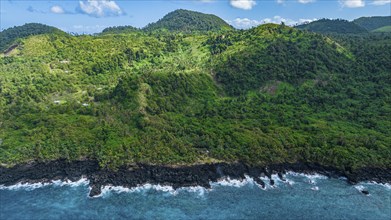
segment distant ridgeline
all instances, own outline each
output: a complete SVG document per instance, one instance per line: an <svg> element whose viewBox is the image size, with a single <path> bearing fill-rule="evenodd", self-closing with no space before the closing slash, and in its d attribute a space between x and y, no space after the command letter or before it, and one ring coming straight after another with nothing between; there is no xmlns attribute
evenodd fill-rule
<svg viewBox="0 0 391 220"><path fill-rule="evenodd" d="M352 22L350 22L346 20L338 19L334 20L328 19L320 19L307 24L304 24L296 26L296 28L304 30L306 30L319 33L330 33L351 34L356 34L369 32L366 29Z"/></svg>
<svg viewBox="0 0 391 220"><path fill-rule="evenodd" d="M182 10L178 10L140 31L131 27L109 28L103 32L112 34L74 36L55 31L32 36L30 31L22 32L24 26L6 30L1 35L17 30L18 36L9 42L18 42L12 53L2 54L0 60L0 164L4 167L35 160L46 161L64 158L68 160L97 159L102 167L114 169L121 165L135 163L172 164L185 164L241 161L245 163L262 165L287 162L314 162L347 171L364 167L391 168L391 80L391 33L371 33L354 23L343 21L320 20L306 25L321 31L327 30L330 24L337 23L333 30L356 34L328 36L281 25L267 24L247 30L235 30L216 16Z"/></svg>
<svg viewBox="0 0 391 220"><path fill-rule="evenodd" d="M387 31L391 25L391 16L382 17L379 16L375 17L362 17L350 22L345 20L339 19L334 20L326 19L322 19L314 21L309 23L296 26L296 28L324 34L326 33L345 34L357 34L369 32L387 32Z"/></svg>
<svg viewBox="0 0 391 220"><path fill-rule="evenodd" d="M112 34L127 33L131 33L141 31L141 30L132 26L114 26L116 27L111 27L105 28L102 32L102 34Z"/></svg>
<svg viewBox="0 0 391 220"><path fill-rule="evenodd" d="M389 30L383 32L390 32L391 24L391 16L385 16L383 17L379 16L375 16L373 17L363 17L353 20L353 24L354 23L366 29L366 30L375 32L377 31L381 32L383 30Z"/></svg>
<svg viewBox="0 0 391 220"><path fill-rule="evenodd" d="M16 39L22 38L34 35L53 33L61 33L65 34L66 33L62 31L57 28L37 23L30 23L25 25L9 28L0 32L0 51L2 52L8 48Z"/></svg>

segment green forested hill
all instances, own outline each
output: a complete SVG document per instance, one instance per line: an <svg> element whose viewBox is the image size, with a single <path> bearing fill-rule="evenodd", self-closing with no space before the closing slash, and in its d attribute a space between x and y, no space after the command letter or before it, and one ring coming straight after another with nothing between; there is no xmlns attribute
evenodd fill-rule
<svg viewBox="0 0 391 220"><path fill-rule="evenodd" d="M374 32L391 32L391 25L389 26L385 26L378 28L374 30L371 31Z"/></svg>
<svg viewBox="0 0 391 220"><path fill-rule="evenodd" d="M118 35L114 34L97 36L71 36L54 33L24 38L12 54L0 56L0 164L9 166L17 163L35 160L50 160L61 158L72 160L90 158L98 159L103 167L115 168L119 165L138 162L164 164L186 164L222 161L241 161L251 164L266 164L284 162L310 161L345 169L354 169L360 167L391 167L391 83L390 79L391 67L391 35L387 33L328 37L280 25L267 24L246 31L232 30L196 34L159 32L155 33L132 32Z"/></svg>
<svg viewBox="0 0 391 220"><path fill-rule="evenodd" d="M373 30L387 26L391 26L391 16L374 16L372 17L361 17L357 19L353 20L353 24L354 23L368 30L369 31L373 31Z"/></svg>
<svg viewBox="0 0 391 220"><path fill-rule="evenodd" d="M24 25L15 27L9 28L0 32L0 51L2 52L8 48L16 39L23 38L29 36L56 32L66 34L57 28L41 24L35 23L29 23Z"/></svg>
<svg viewBox="0 0 391 220"><path fill-rule="evenodd" d="M323 34L328 33L349 34L355 34L366 33L367 31L366 29L353 22L350 22L346 20L338 19L333 20L329 19L321 19L309 23L296 26L296 28L309 31Z"/></svg>
<svg viewBox="0 0 391 220"><path fill-rule="evenodd" d="M102 34L115 34L126 33L130 33L139 31L141 30L132 26L116 26L114 27L109 27L102 30Z"/></svg>
<svg viewBox="0 0 391 220"><path fill-rule="evenodd" d="M162 30L174 31L189 32L198 32L226 30L234 29L222 19L214 15L209 14L205 14L198 12L180 9L169 13L161 19L155 23L151 23L143 29L147 31Z"/></svg>

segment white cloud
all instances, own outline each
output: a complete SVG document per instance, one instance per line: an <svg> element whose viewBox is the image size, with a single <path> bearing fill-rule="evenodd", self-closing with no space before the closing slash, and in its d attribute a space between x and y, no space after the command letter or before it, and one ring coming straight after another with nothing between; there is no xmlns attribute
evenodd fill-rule
<svg viewBox="0 0 391 220"><path fill-rule="evenodd" d="M318 19L306 19L302 18L298 20L288 19L290 18L284 18L280 16L275 16L272 18L266 18L262 20L264 24L265 23L270 23L281 24L283 22L285 25L292 26L308 22L311 22L316 20Z"/></svg>
<svg viewBox="0 0 391 220"><path fill-rule="evenodd" d="M284 18L280 16L275 16L271 18L267 18L260 20L254 20L247 18L235 18L237 19L230 21L226 21L230 24L236 28L241 29L246 29L257 26L262 24L269 23L281 24L283 21L285 25L292 26L304 23L311 22L316 20L318 19L304 19L304 18L296 20Z"/></svg>
<svg viewBox="0 0 391 220"><path fill-rule="evenodd" d="M284 4L285 2L285 0L277 0L275 1L279 4Z"/></svg>
<svg viewBox="0 0 391 220"><path fill-rule="evenodd" d="M266 23L274 23L279 24L283 22L284 23L287 25L292 26L290 25L294 25L298 22L291 19L287 19L280 16L274 16L273 18L269 18L263 19L263 22Z"/></svg>
<svg viewBox="0 0 391 220"><path fill-rule="evenodd" d="M298 0L299 3L305 4L315 2L315 0Z"/></svg>
<svg viewBox="0 0 391 220"><path fill-rule="evenodd" d="M391 3L391 0L374 0L369 4L373 5L377 5L378 6L382 5L389 4Z"/></svg>
<svg viewBox="0 0 391 220"><path fill-rule="evenodd" d="M120 7L114 2L116 1L104 0L88 0L84 1L80 1L79 4L79 11L86 14L94 17L98 17L115 16L123 15L124 13Z"/></svg>
<svg viewBox="0 0 391 220"><path fill-rule="evenodd" d="M61 7L57 5L53 6L52 6L50 10L51 12L57 14L61 14L65 13L64 9Z"/></svg>
<svg viewBox="0 0 391 220"><path fill-rule="evenodd" d="M255 0L230 0L231 7L232 5L233 7L245 10L249 10L253 8L256 4Z"/></svg>
<svg viewBox="0 0 391 220"><path fill-rule="evenodd" d="M340 5L341 3L342 7L355 8L364 7L365 5L365 4L364 0L340 0Z"/></svg>
<svg viewBox="0 0 391 220"><path fill-rule="evenodd" d="M309 23L317 20L319 19L314 19L316 18L312 19L299 19L297 23L294 25L298 24Z"/></svg>
<svg viewBox="0 0 391 220"><path fill-rule="evenodd" d="M241 29L247 29L262 24L262 21L247 19L249 18L236 18L236 19L232 21L228 21L228 23L232 25L236 28Z"/></svg>
<svg viewBox="0 0 391 220"><path fill-rule="evenodd" d="M103 29L109 27L105 25L74 25L68 28L67 27L67 31L78 33L89 34L101 32Z"/></svg>
<svg viewBox="0 0 391 220"><path fill-rule="evenodd" d="M73 25L72 29L73 27L73 29L82 30L89 31L94 30L98 30L103 29L109 26L103 25Z"/></svg>

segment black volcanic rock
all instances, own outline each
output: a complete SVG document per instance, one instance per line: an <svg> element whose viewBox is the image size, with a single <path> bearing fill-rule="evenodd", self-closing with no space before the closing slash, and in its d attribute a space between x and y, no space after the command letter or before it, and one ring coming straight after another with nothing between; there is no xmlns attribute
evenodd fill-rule
<svg viewBox="0 0 391 220"><path fill-rule="evenodd" d="M286 181L284 177L283 176L282 172L278 172L278 176L280 180L285 181Z"/></svg>
<svg viewBox="0 0 391 220"><path fill-rule="evenodd" d="M92 197L97 196L101 194L101 185L97 184L96 185L92 185L91 188L90 193L89 191L89 196Z"/></svg>
<svg viewBox="0 0 391 220"><path fill-rule="evenodd" d="M304 163L288 164L279 164L269 165L267 168L263 167L249 166L242 163L226 163L206 164L174 167L170 166L151 165L143 164L136 164L129 166L124 166L115 171L100 168L98 162L94 160L74 161L70 162L65 160L57 160L49 162L34 162L15 166L11 168L0 167L0 185L8 186L21 182L27 182L31 183L42 182L49 182L52 180L77 180L84 176L88 178L91 189L89 196L98 196L101 192L101 187L109 185L115 186L134 187L147 183L156 184L171 185L174 189L182 187L195 186L201 186L206 188L210 188L210 182L215 182L222 178L244 179L246 174L255 179L253 180L264 188L266 184L259 177L265 175L270 178L270 184L274 186L275 182L271 177L271 173L277 173L280 178L283 178L282 173L288 170L305 173L317 173L330 176L347 176L349 182L366 181L372 180L378 182L391 183L391 171L387 169L373 168L360 169L353 172L342 172L337 169L329 167L323 167L318 164L308 164ZM362 193L367 194L363 190Z"/></svg>
<svg viewBox="0 0 391 220"><path fill-rule="evenodd" d="M254 181L258 184L263 188L265 188L265 184L264 181L259 178L254 178Z"/></svg>

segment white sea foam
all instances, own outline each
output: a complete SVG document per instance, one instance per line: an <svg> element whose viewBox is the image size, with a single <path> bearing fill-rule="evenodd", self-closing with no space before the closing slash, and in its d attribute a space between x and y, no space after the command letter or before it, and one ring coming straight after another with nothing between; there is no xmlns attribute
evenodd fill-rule
<svg viewBox="0 0 391 220"><path fill-rule="evenodd" d="M150 190L152 189L158 191L167 192L171 193L175 191L172 186L164 186L163 184L163 186L159 184L155 185L154 185L147 183L148 184L144 184L141 188L139 187L135 188L137 189L146 190Z"/></svg>
<svg viewBox="0 0 391 220"><path fill-rule="evenodd" d="M225 178L220 180L216 182L210 182L211 188L210 190L200 186L183 187L175 189L171 186L165 186L158 184L156 185L148 183L134 187L130 188L119 186L114 186L108 185L101 188L102 192L100 196L106 197L109 192L122 193L145 192L145 191L154 190L163 192L168 193L172 195L176 195L181 192L185 192L196 193L200 196L204 196L208 192L212 191L214 187L221 186L241 187L247 185L256 185L263 188L258 184L249 176L245 175L245 179L235 179Z"/></svg>
<svg viewBox="0 0 391 220"><path fill-rule="evenodd" d="M391 190L391 184L387 183L378 183L373 181L369 181L367 182L362 182L359 184L366 185L370 185L381 186L387 189L387 190Z"/></svg>
<svg viewBox="0 0 391 220"><path fill-rule="evenodd" d="M340 180L345 180L343 181L349 180L345 177L341 177L343 176L337 178Z"/></svg>
<svg viewBox="0 0 391 220"><path fill-rule="evenodd" d="M285 181L281 179L280 178L278 175L279 174L272 174L271 177L271 179L273 179L276 186L278 186L282 184L286 184L288 183L286 177L286 175L283 175L283 177L285 180Z"/></svg>
<svg viewBox="0 0 391 220"><path fill-rule="evenodd" d="M135 187L127 188L128 187L118 186L113 186L109 185L102 187L101 191L101 195L95 197L100 197L100 196L104 197L108 195L110 192L121 193L122 193L145 192L151 190L159 191L162 192L167 193L171 195L176 195L182 191L184 191L192 193L196 193L200 196L202 196L207 192L213 190L211 189L207 189L203 187L199 186L187 187L182 187L178 189L175 189L171 186L166 186L158 184L156 185L148 183Z"/></svg>
<svg viewBox="0 0 391 220"><path fill-rule="evenodd" d="M246 175L245 174L245 179L231 179L228 177L220 180L216 182L212 182L210 183L212 187L215 186L219 185L221 186L225 186L240 187L244 186L248 184L254 184L254 180L250 177Z"/></svg>
<svg viewBox="0 0 391 220"><path fill-rule="evenodd" d="M258 187L262 187L254 181L250 176L245 175L245 179L240 180L236 179L225 178L216 182L209 182L212 187L210 190L200 186L183 187L175 189L171 186L163 186L159 184L156 185L148 183L134 187L130 188L119 186L110 186L112 185L103 186L101 190L101 195L95 197L103 196L103 197L107 196L110 192L121 193L146 192L144 191L154 190L163 192L168 193L172 195L176 195L181 192L185 192L196 193L200 196L204 196L208 192L212 191L214 187L219 186L224 186L241 187L247 185L247 184L260 186Z"/></svg>
<svg viewBox="0 0 391 220"><path fill-rule="evenodd" d="M0 190L5 190L3 189L10 190L28 190L28 191L43 187L52 185L57 186L66 186L75 187L83 185L86 185L90 182L85 178L81 178L81 179L77 181L64 180L53 180L49 182L28 183L21 183L21 182L14 185L8 186L0 185Z"/></svg>
<svg viewBox="0 0 391 220"><path fill-rule="evenodd" d="M181 191L186 191L192 193L197 193L200 197L204 196L206 192L209 192L213 190L211 189L207 189L204 187L198 186L195 186L191 187L183 187L177 190L176 191L176 192Z"/></svg>
<svg viewBox="0 0 391 220"><path fill-rule="evenodd" d="M311 174L299 173L290 171L286 173L289 175L296 176L300 176L305 177L309 179L328 179L328 177L317 173Z"/></svg>
<svg viewBox="0 0 391 220"><path fill-rule="evenodd" d="M265 190L271 188L275 188L275 186L271 186L270 183L270 179L266 176L262 177L258 177L265 183L265 188L262 188Z"/></svg>
<svg viewBox="0 0 391 220"><path fill-rule="evenodd" d="M120 186L104 186L102 187L101 188L101 194L94 196L93 196L94 198L99 197L106 197L110 192L121 193L131 192L131 189L129 188L124 187ZM91 191L91 188L90 189Z"/></svg>
<svg viewBox="0 0 391 220"><path fill-rule="evenodd" d="M75 187L84 185L88 185L89 184L89 180L86 178L84 177L76 181L64 180L65 181L59 180L52 180L51 183L56 186L66 186Z"/></svg>
<svg viewBox="0 0 391 220"><path fill-rule="evenodd" d="M291 186L295 184L295 182L294 181L287 178L285 178L286 180L286 184L290 185Z"/></svg>
<svg viewBox="0 0 391 220"><path fill-rule="evenodd" d="M130 188L119 186L110 186L110 185L102 187L102 192L109 191L113 191L118 193L127 192L138 192L152 190L160 191L165 192L169 192L171 193L175 191L172 186L163 186L159 184L155 185L148 183L135 187Z"/></svg>
<svg viewBox="0 0 391 220"><path fill-rule="evenodd" d="M28 190L28 191L32 190L46 186L50 185L52 183L43 183L40 182L36 183L18 183L14 185L8 186L0 185L0 189L15 190Z"/></svg>
<svg viewBox="0 0 391 220"><path fill-rule="evenodd" d="M360 191L364 190L366 188L364 186L360 185L356 185L353 187Z"/></svg>
<svg viewBox="0 0 391 220"><path fill-rule="evenodd" d="M316 187L311 187L311 190L318 191L319 189L319 187L315 186Z"/></svg>
<svg viewBox="0 0 391 220"><path fill-rule="evenodd" d="M268 176L260 177L259 177L265 184L265 189L271 189L278 188L278 186L280 186L284 184L290 186L294 185L295 183L296 182L288 178L290 177L286 175L283 175L284 180L281 180L278 176L278 174L272 174L271 177L272 180L274 180L274 185L270 185L270 178L266 177Z"/></svg>
<svg viewBox="0 0 391 220"><path fill-rule="evenodd" d="M288 172L287 173L287 174L293 176L297 176L304 177L308 179L308 183L313 184L311 185L315 185L316 184L318 179L328 179L328 177L320 174L315 173L313 174L298 173L290 171Z"/></svg>

